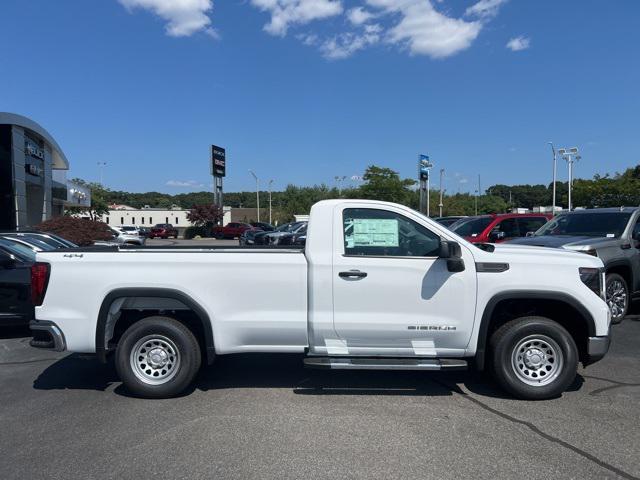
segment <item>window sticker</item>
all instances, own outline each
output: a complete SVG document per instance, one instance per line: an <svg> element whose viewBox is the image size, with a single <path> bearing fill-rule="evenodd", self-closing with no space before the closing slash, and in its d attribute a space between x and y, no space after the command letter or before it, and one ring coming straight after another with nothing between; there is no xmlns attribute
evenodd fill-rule
<svg viewBox="0 0 640 480"><path fill-rule="evenodd" d="M397 219L352 219L345 223L345 236L347 248L362 247L399 247L399 224Z"/></svg>

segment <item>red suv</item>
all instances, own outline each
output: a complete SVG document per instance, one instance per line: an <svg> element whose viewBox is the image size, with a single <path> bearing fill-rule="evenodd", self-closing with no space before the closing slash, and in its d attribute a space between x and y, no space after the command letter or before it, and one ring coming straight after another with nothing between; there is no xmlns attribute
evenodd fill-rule
<svg viewBox="0 0 640 480"><path fill-rule="evenodd" d="M231 222L224 226L217 226L212 229L212 233L215 238L219 239L240 237L245 230L252 229L252 225L245 223L235 222Z"/></svg>
<svg viewBox="0 0 640 480"><path fill-rule="evenodd" d="M150 230L148 238L161 238L166 239L170 237L178 238L178 230L171 224L157 224Z"/></svg>
<svg viewBox="0 0 640 480"><path fill-rule="evenodd" d="M461 219L450 227L452 231L473 243L498 243L515 238L524 237L530 232L534 232L544 225L548 220L552 218L552 214L492 214L472 217Z"/></svg>

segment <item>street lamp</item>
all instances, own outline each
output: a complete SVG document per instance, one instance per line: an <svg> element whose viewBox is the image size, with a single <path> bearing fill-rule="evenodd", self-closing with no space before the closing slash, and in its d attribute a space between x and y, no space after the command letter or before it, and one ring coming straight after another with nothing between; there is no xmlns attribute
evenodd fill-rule
<svg viewBox="0 0 640 480"><path fill-rule="evenodd" d="M272 224L272 185L274 181L272 178L271 180L269 180L268 184L269 192L268 190L269 196L269 224Z"/></svg>
<svg viewBox="0 0 640 480"><path fill-rule="evenodd" d="M439 217L442 218L443 214L443 178L445 170L446 169L442 168L440 170L440 185L439 190L440 190L439 211Z"/></svg>
<svg viewBox="0 0 640 480"><path fill-rule="evenodd" d="M567 161L568 167L568 173L569 177L568 184L568 211L572 211L572 195L573 173L573 164L581 159L581 157L578 153L578 148L574 147L569 149L561 148L563 149L558 149L558 153Z"/></svg>
<svg viewBox="0 0 640 480"><path fill-rule="evenodd" d="M556 180L557 160L556 151L552 142L547 142L551 146L553 157L553 173L552 177L553 181L552 188L552 215L555 215L556 205Z"/></svg>
<svg viewBox="0 0 640 480"><path fill-rule="evenodd" d="M478 190L476 190L476 198L475 196L476 202L475 202L476 204L476 218L478 215Z"/></svg>
<svg viewBox="0 0 640 480"><path fill-rule="evenodd" d="M257 222L260 222L260 213L259 192L259 181L258 177L253 170L249 169L249 173L253 176L256 182L256 188L257 208Z"/></svg>
<svg viewBox="0 0 640 480"><path fill-rule="evenodd" d="M103 183L103 171L107 164L106 162L97 162L98 167L99 171L100 184L102 187Z"/></svg>

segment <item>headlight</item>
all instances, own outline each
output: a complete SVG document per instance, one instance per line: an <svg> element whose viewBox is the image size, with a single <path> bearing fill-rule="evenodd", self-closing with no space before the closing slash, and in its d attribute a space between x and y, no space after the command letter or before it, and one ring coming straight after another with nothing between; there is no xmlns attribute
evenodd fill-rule
<svg viewBox="0 0 640 480"><path fill-rule="evenodd" d="M579 268L579 273L581 281L591 290L597 295L604 299L605 298L604 285L604 270L600 268L586 267Z"/></svg>

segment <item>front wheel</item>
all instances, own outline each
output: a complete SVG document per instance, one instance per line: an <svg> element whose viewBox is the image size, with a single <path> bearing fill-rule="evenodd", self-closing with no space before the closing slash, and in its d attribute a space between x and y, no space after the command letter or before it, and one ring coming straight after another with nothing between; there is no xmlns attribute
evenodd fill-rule
<svg viewBox="0 0 640 480"><path fill-rule="evenodd" d="M543 317L524 317L509 322L499 328L491 338L492 364L494 377L502 387L517 398L532 400L539 400L557 397L568 388L575 379L578 363L578 351L575 342L566 329L556 322Z"/></svg>
<svg viewBox="0 0 640 480"><path fill-rule="evenodd" d="M127 389L135 395L148 398L166 398L175 396L181 393L191 384L201 364L201 354L198 342L191 331L177 320L168 317L152 316L135 323L125 331L118 344L115 361L117 373Z"/></svg>
<svg viewBox="0 0 640 480"><path fill-rule="evenodd" d="M628 286L623 277L618 274L613 273L606 275L606 286L605 290L606 294L606 300L611 312L611 324L617 324L622 322L628 310L629 302Z"/></svg>

